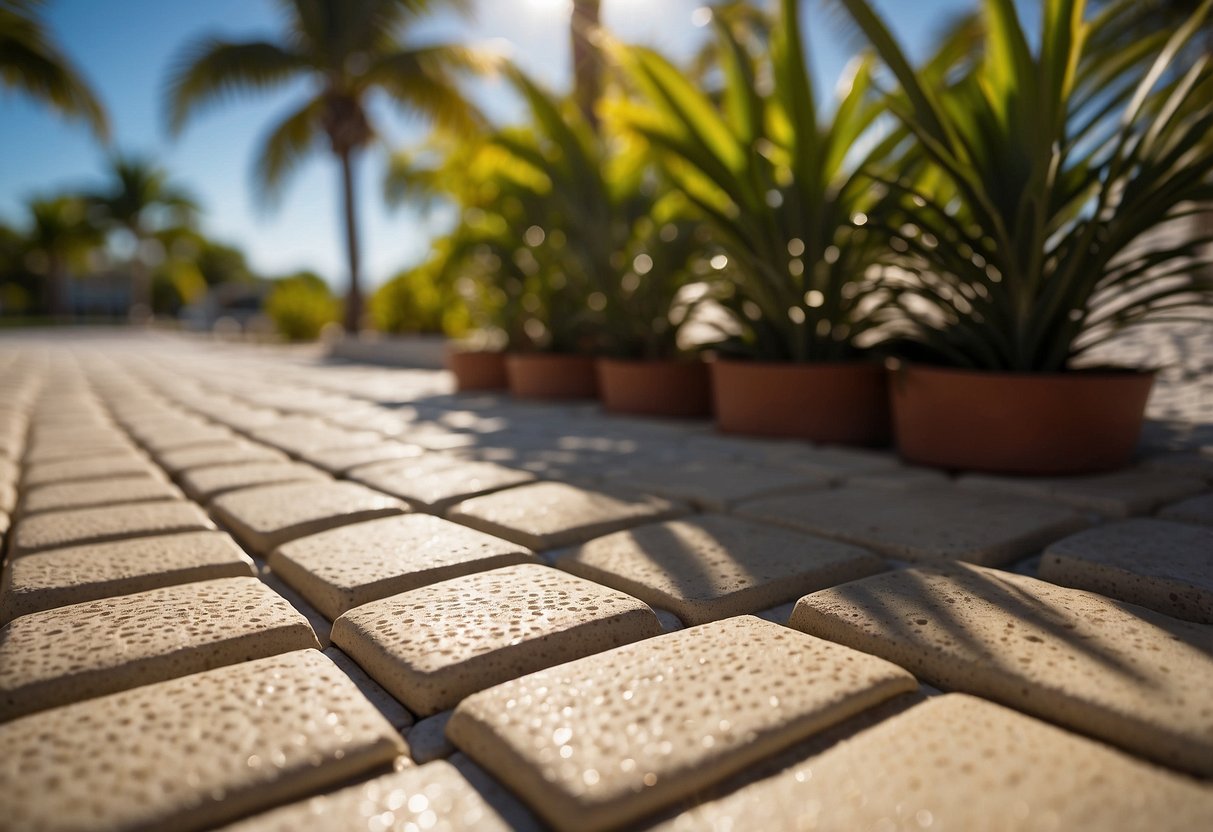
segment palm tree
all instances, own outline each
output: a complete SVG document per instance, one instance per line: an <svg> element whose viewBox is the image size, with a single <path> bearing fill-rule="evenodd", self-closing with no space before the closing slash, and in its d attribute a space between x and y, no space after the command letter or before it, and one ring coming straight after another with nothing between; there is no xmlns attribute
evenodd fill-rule
<svg viewBox="0 0 1213 832"><path fill-rule="evenodd" d="M170 78L167 97L170 128L178 133L195 110L235 93L265 92L304 77L313 80L312 94L269 132L256 161L256 176L266 196L273 199L296 164L325 143L340 167L349 278L345 317L345 330L356 332L363 314L354 169L356 159L378 134L366 109L367 97L376 90L408 110L422 114L439 125L462 132L474 127L480 119L455 86L458 71L484 68L488 60L471 49L445 44L406 46L397 33L438 5L465 9L467 0L281 0L285 26L278 41L231 42L208 36L185 48Z"/></svg>
<svg viewBox="0 0 1213 832"><path fill-rule="evenodd" d="M573 4L570 28L574 79L574 98L582 114L591 127L596 129L598 122L595 106L602 92L603 58L601 49L595 41L596 33L601 24L601 0L573 0Z"/></svg>
<svg viewBox="0 0 1213 832"><path fill-rule="evenodd" d="M85 200L77 195L32 199L28 204L30 227L25 239L27 258L32 270L44 274L46 278L47 308L51 315L59 317L69 314L67 292L70 269L102 242L103 234L100 228L89 219Z"/></svg>
<svg viewBox="0 0 1213 832"><path fill-rule="evenodd" d="M102 106L84 78L54 42L40 17L41 0L0 0L0 87L14 89L51 106L65 116L83 120L100 139L108 141L109 131L107 118Z"/></svg>
<svg viewBox="0 0 1213 832"><path fill-rule="evenodd" d="M132 291L132 312L137 318L151 312L151 290L148 264L145 260L146 245L157 230L165 225L188 223L197 212L197 205L187 192L169 180L167 172L146 158L118 155L111 158L108 185L89 198L94 211L108 228L124 231L129 234L136 248L130 264Z"/></svg>

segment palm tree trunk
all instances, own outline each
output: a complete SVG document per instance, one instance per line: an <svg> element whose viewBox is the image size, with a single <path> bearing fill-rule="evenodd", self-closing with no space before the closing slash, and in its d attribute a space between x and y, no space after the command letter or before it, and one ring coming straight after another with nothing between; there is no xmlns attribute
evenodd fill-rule
<svg viewBox="0 0 1213 832"><path fill-rule="evenodd" d="M601 10L601 0L574 0L571 22L572 57L574 73L575 97L578 106L590 125L597 128L598 121L594 108L601 93L603 61L600 48L590 40L600 24Z"/></svg>
<svg viewBox="0 0 1213 832"><path fill-rule="evenodd" d="M360 268L360 259L352 160L353 150L344 150L339 153L342 175L345 226L349 280L345 306L344 326L346 333L355 334L359 331L362 317L362 298Z"/></svg>

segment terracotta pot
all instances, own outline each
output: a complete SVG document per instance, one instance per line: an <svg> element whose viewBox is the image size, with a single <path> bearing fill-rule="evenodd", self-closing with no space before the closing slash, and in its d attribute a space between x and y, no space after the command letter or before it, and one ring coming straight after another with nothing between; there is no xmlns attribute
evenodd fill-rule
<svg viewBox="0 0 1213 832"><path fill-rule="evenodd" d="M597 366L600 389L604 408L611 412L673 418L705 418L711 414L711 389L709 372L706 364L700 361L630 361L610 359L599 359Z"/></svg>
<svg viewBox="0 0 1213 832"><path fill-rule="evenodd" d="M446 356L447 368L455 375L457 391L504 390L508 385L504 352L449 350Z"/></svg>
<svg viewBox="0 0 1213 832"><path fill-rule="evenodd" d="M796 438L825 443L871 446L887 444L890 432L886 372L882 365L871 363L832 363L814 364L717 361L712 364L715 411L718 429L724 432L787 438Z"/></svg>
<svg viewBox="0 0 1213 832"><path fill-rule="evenodd" d="M506 355L506 364L510 393L518 398L564 400L569 399L592 399L598 396L598 387L594 356L534 353Z"/></svg>
<svg viewBox="0 0 1213 832"><path fill-rule="evenodd" d="M1062 374L1043 374L979 372L908 365L890 374L896 440L901 454L908 461L953 469L1036 475L1072 475L1112 470L1129 464L1138 440L1155 373L1131 371L1079 371Z"/></svg>

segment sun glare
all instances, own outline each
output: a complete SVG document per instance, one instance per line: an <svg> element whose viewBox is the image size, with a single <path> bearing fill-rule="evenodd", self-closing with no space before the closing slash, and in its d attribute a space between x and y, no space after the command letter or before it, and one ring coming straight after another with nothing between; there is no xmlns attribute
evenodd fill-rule
<svg viewBox="0 0 1213 832"><path fill-rule="evenodd" d="M526 5L532 12L546 16L553 16L564 17L571 14L572 4L572 0L524 0Z"/></svg>

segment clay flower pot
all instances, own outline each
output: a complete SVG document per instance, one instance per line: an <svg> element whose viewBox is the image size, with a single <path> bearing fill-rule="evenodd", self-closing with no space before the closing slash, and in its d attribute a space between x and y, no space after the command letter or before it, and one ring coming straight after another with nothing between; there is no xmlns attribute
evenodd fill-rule
<svg viewBox="0 0 1213 832"><path fill-rule="evenodd" d="M718 429L724 432L763 436L802 439L824 443L872 446L887 444L890 432L886 372L882 365L871 363L830 363L814 364L717 361L712 364L715 411Z"/></svg>
<svg viewBox="0 0 1213 832"><path fill-rule="evenodd" d="M1154 373L1128 370L1081 371L1059 374L995 373L907 365L889 374L896 440L902 457L912 462L953 469L1032 475L1073 475L1113 470L1129 464L1140 434Z"/></svg>
<svg viewBox="0 0 1213 832"><path fill-rule="evenodd" d="M452 349L447 352L446 359L447 368L454 374L458 391L505 390L508 385L504 353L499 352L460 350Z"/></svg>
<svg viewBox="0 0 1213 832"><path fill-rule="evenodd" d="M585 355L574 355L531 353L519 353L506 355L506 364L510 393L517 398L560 400L597 398L598 385L594 357Z"/></svg>
<svg viewBox="0 0 1213 832"><path fill-rule="evenodd" d="M610 359L600 359L597 364L599 383L604 408L610 412L672 418L705 418L711 414L711 388L709 371L706 364L700 361L647 360L633 361Z"/></svg>

